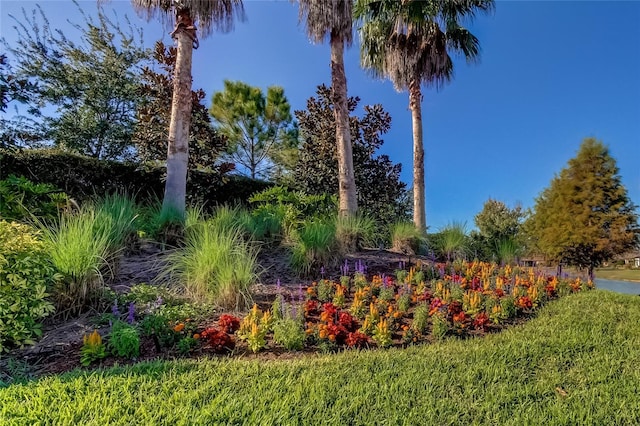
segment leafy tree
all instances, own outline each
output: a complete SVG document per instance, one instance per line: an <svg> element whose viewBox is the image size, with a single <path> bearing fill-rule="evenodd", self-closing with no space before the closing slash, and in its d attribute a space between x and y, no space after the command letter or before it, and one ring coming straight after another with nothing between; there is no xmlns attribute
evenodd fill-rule
<svg viewBox="0 0 640 426"><path fill-rule="evenodd" d="M149 162L164 163L167 157L167 146L173 91L173 81L177 52L176 47L167 47L159 40L155 45L153 53L153 58L160 68L160 73L149 67L144 67L142 74L142 101L139 105L137 113L138 122L133 137L133 141L137 149L137 156L139 160L145 163ZM192 102L189 139L190 154L188 166L189 170L201 170L210 171L215 168L220 168L224 171L229 170L233 165L223 164L218 167L215 164L227 143L226 138L218 133L213 127L207 109L202 103L206 93L201 89L192 91Z"/></svg>
<svg viewBox="0 0 640 426"><path fill-rule="evenodd" d="M28 80L27 78L19 78L13 73L8 61L6 54L0 54L0 112L4 112L11 101L15 101L24 103L28 102L31 93L36 89L36 85Z"/></svg>
<svg viewBox="0 0 640 426"><path fill-rule="evenodd" d="M225 80L223 91L214 93L210 113L219 126L219 130L229 139L228 157L247 170L251 178L267 178L274 172L276 164L279 159L277 153L283 150L297 147L297 130L294 125L289 103L282 88L277 86L268 87L266 97L260 88L251 86L243 82Z"/></svg>
<svg viewBox="0 0 640 426"><path fill-rule="evenodd" d="M553 178L549 187L544 190L536 201L534 212L529 220L528 228L535 239L537 247L549 260L588 269L590 276L593 276L593 269L618 254L623 253L637 245L639 232L635 207L627 195L627 190L622 184L617 165L608 148L602 142L592 138L587 138L582 143L576 157L569 160L568 166Z"/></svg>
<svg viewBox="0 0 640 426"><path fill-rule="evenodd" d="M198 47L198 40L194 23L198 22L201 29L205 35L213 30L228 31L232 29L235 15L244 20L244 11L241 0L213 0L209 1L187 0L180 1L154 0L131 0L137 10L146 14L148 19L159 14L164 22L175 22L175 28L171 34L177 43L171 117L169 129L167 163L167 174L163 204L163 211L184 214L186 205L186 192L191 111L192 104L191 75L193 49Z"/></svg>
<svg viewBox="0 0 640 426"><path fill-rule="evenodd" d="M499 253L507 251L510 247L515 249L522 245L520 230L522 222L524 218L524 213L520 205L511 209L503 202L489 198L484 204L482 211L477 214L474 219L476 226L478 227L480 240L488 249L489 253L500 258Z"/></svg>
<svg viewBox="0 0 640 426"><path fill-rule="evenodd" d="M364 116L350 116L350 132L352 136L355 179L359 189L357 201L361 212L374 218L383 224L389 224L407 216L407 205L403 201L407 186L400 180L401 164L394 165L386 155L375 156L375 152L384 144L381 136L390 129L391 117L380 105L364 106ZM339 179L335 172L338 162L335 127L331 89L321 84L317 90L317 97L311 97L307 102L307 110L295 112L303 141L293 179L299 188L309 194L338 194ZM356 97L349 97L348 110L352 114L361 100Z"/></svg>
<svg viewBox="0 0 640 426"><path fill-rule="evenodd" d="M84 25L72 24L80 32L81 44L67 38L61 30L52 30L40 7L29 16L23 9L23 21L14 18L19 40L14 48L2 41L15 60L16 76L33 95L32 104L38 107L48 105L55 108L57 114L44 118L41 122L42 136L58 145L98 159L117 159L131 156L131 139L135 123L135 114L140 86L139 67L148 57L148 51L142 47L142 32L130 26L126 31L106 16L102 9L98 10L97 21L84 14Z"/></svg>
<svg viewBox="0 0 640 426"><path fill-rule="evenodd" d="M352 19L353 5L352 0L299 0L300 10L299 17L300 21L304 21L308 36L316 43L322 42L328 37L330 42L331 54L331 74L332 100L336 135L339 190L339 215L354 216L358 210L351 138L349 131L349 114L347 94L347 85L344 64L344 45L350 46L352 42Z"/></svg>
<svg viewBox="0 0 640 426"><path fill-rule="evenodd" d="M414 198L414 222L419 229L426 229L426 218L424 172L424 154L421 105L422 99L421 84L439 87L453 78L453 64L449 52L461 53L469 62L475 60L479 52L478 39L461 25L460 21L473 17L477 10L486 11L493 9L493 0L462 1L388 0L356 0L355 17L363 23L360 27L361 42L361 64L375 76L390 79L398 91L408 91L413 126L414 164L413 188Z"/></svg>

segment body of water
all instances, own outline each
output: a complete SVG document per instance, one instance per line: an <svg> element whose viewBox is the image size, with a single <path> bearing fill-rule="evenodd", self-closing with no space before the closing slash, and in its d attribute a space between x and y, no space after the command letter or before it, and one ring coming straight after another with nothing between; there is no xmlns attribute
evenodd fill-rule
<svg viewBox="0 0 640 426"><path fill-rule="evenodd" d="M609 280L596 278L595 280L596 288L627 294L640 295L640 283L634 282L623 281Z"/></svg>

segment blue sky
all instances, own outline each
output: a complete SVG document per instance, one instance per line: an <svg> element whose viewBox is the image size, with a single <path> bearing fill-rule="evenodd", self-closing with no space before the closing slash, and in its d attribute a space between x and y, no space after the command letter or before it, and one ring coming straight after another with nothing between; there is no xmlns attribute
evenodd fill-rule
<svg viewBox="0 0 640 426"><path fill-rule="evenodd" d="M427 222L431 230L437 230L452 221L466 221L469 228L473 227L473 217L489 197L514 205L533 206L535 198L576 153L583 138L596 137L609 146L618 163L623 181L634 203L640 204L640 1L496 1L496 11L490 15L479 15L470 27L482 44L481 62L472 66L457 59L454 81L439 91L424 89L423 114L425 135ZM297 22L297 6L285 1L244 1L248 22L238 23L230 34L211 34L194 53L193 69L194 87L204 88L209 100L212 93L223 88L223 79L241 80L256 86L282 85L294 109L304 109L308 98L314 94L317 85L330 82L329 45L312 45ZM407 93L396 93L389 82L371 79L360 67L358 46L356 42L345 55L349 94L362 98L361 105L381 103L392 116L392 128L381 151L403 166L402 180L410 184L412 177L412 151L411 124ZM145 44L150 46L159 38L170 44L170 38L158 22L139 19L128 1L112 1L104 5L107 12L114 8L121 17L125 13L138 25L144 28ZM74 31L65 19L81 22L71 1L40 1L52 26L74 35ZM10 14L20 16L20 8L32 9L37 2L1 0L0 5L0 34L10 42L14 36ZM81 1L81 7L91 14L96 8L96 1Z"/></svg>

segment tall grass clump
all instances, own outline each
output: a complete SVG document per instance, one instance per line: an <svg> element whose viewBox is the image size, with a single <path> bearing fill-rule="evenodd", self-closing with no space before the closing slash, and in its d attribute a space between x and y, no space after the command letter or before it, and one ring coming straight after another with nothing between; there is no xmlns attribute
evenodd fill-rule
<svg viewBox="0 0 640 426"><path fill-rule="evenodd" d="M251 300L249 290L251 285L257 278L257 249L251 243L244 240L242 232L238 227L226 227L210 219L197 225L197 232L187 232L184 247L178 249L169 256L162 277L169 277L175 284L184 289L187 295L195 299L208 301L227 309L238 309L248 306Z"/></svg>
<svg viewBox="0 0 640 426"><path fill-rule="evenodd" d="M335 218L336 237L341 254L347 254L352 253L362 249L366 244L371 244L376 233L376 224L375 220L367 216L339 216Z"/></svg>
<svg viewBox="0 0 640 426"><path fill-rule="evenodd" d="M102 231L96 231L96 225L98 218L102 219L92 206L82 208L77 214L62 215L57 225L42 224L41 228L44 240L49 254L55 267L64 277L55 289L54 295L58 312L66 316L78 314L93 301L104 284L103 275L106 271L112 251L113 243L109 229L104 227Z"/></svg>
<svg viewBox="0 0 640 426"><path fill-rule="evenodd" d="M414 222L404 221L400 221L391 225L390 231L392 243L392 250L399 252L410 254L416 254L419 250L420 246L425 242L425 234L415 226Z"/></svg>
<svg viewBox="0 0 640 426"><path fill-rule="evenodd" d="M129 195L122 193L114 193L97 200L95 204L96 219L95 228L96 233L103 233L108 236L110 243L110 249L117 251L125 245L136 233L136 221L138 217L138 208L134 199Z"/></svg>
<svg viewBox="0 0 640 426"><path fill-rule="evenodd" d="M316 220L305 222L293 235L294 244L292 248L291 265L300 275L309 275L311 271L314 267L326 266L336 261L335 253L336 243L336 224L330 221Z"/></svg>
<svg viewBox="0 0 640 426"><path fill-rule="evenodd" d="M171 207L163 209L161 200L155 200L153 203L142 210L142 217L140 221L140 230L154 239L164 244L176 246L182 239L185 222L189 215L185 215L179 210Z"/></svg>
<svg viewBox="0 0 640 426"><path fill-rule="evenodd" d="M519 243L513 238L506 237L496 242L496 254L500 263L503 264L513 264L517 259L521 252L521 247Z"/></svg>
<svg viewBox="0 0 640 426"><path fill-rule="evenodd" d="M441 254L446 257L447 262L455 259L464 257L466 252L467 246L466 223L456 222L454 221L440 231L438 241L438 248Z"/></svg>

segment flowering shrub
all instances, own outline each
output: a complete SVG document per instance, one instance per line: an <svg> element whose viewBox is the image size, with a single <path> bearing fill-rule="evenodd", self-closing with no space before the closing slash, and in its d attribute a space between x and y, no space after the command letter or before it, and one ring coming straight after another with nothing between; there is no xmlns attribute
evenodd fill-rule
<svg viewBox="0 0 640 426"><path fill-rule="evenodd" d="M106 349L103 343L100 335L96 329L90 335L84 335L83 340L83 345L81 348L81 357L80 361L83 366L88 366L93 362L97 360L105 358L107 354Z"/></svg>

